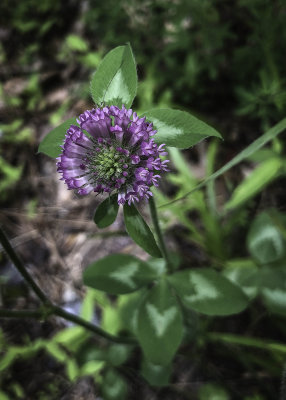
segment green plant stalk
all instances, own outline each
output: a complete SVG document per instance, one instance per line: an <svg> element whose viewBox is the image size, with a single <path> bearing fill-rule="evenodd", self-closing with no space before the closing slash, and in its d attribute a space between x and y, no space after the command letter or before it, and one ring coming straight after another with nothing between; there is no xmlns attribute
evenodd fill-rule
<svg viewBox="0 0 286 400"><path fill-rule="evenodd" d="M42 309L41 311L40 309L34 310L14 310L4 309L0 309L0 318L29 318L42 319L43 315Z"/></svg>
<svg viewBox="0 0 286 400"><path fill-rule="evenodd" d="M52 313L53 314L58 316L85 328L86 329L102 337L103 338L115 343L137 344L135 343L137 343L133 338L127 337L117 337L113 335L110 334L102 329L91 323L81 318L74 314L70 313L59 307L55 306L54 305L51 309Z"/></svg>
<svg viewBox="0 0 286 400"><path fill-rule="evenodd" d="M58 316L66 320L74 323L112 342L117 343L135 344L136 342L133 338L125 337L117 337L112 335L91 323L71 313L70 313L59 307L54 305L46 307L42 307L38 309L34 310L16 310L0 309L0 318L32 318L41 320L45 320L48 316L54 315Z"/></svg>
<svg viewBox="0 0 286 400"><path fill-rule="evenodd" d="M38 297L43 302L43 306L35 310L14 310L0 309L0 318L28 318L45 319L51 315L55 315L81 326L103 338L115 343L136 343L134 339L126 337L117 337L112 335L93 324L53 304L46 296L38 286L26 269L23 263L15 252L1 227L0 228L0 241L4 249L7 253L9 257L26 282L33 290Z"/></svg>
<svg viewBox="0 0 286 400"><path fill-rule="evenodd" d="M255 338L241 336L239 335L224 333L218 333L214 332L207 335L207 339L211 341L219 341L232 344L263 349L261 350L275 351L286 354L286 345L282 343L272 342Z"/></svg>
<svg viewBox="0 0 286 400"><path fill-rule="evenodd" d="M206 178L198 185L188 192L181 196L167 203L160 205L159 208L163 208L182 200L186 198L190 195L203 187L208 183L213 180L217 178L242 161L254 153L270 141L277 137L281 133L286 130L286 118L285 118L271 128L248 146L231 160L227 163L221 168L211 175Z"/></svg>
<svg viewBox="0 0 286 400"><path fill-rule="evenodd" d="M153 197L150 197L149 202L150 211L152 220L154 225L154 227L157 237L159 244L160 249L162 253L164 260L165 258L167 268L170 273L173 271L172 265L169 254L167 250L166 246L161 229L159 223L158 216L155 203Z"/></svg>
<svg viewBox="0 0 286 400"><path fill-rule="evenodd" d="M32 277L26 269L23 263L17 254L14 250L9 241L2 228L0 226L0 241L2 245L8 256L19 272L23 277L24 279L32 289L34 292L43 303L49 305L51 304L51 302L44 293L41 289L36 283Z"/></svg>

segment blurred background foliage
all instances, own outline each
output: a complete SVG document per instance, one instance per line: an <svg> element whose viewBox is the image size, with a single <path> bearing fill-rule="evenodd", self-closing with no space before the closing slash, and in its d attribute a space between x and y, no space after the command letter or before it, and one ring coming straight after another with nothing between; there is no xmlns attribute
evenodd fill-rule
<svg viewBox="0 0 286 400"><path fill-rule="evenodd" d="M0 222L11 223L11 235L15 237L17 224L16 215L4 216L9 208L20 210L28 221L36 221L37 229L42 229L37 219L41 212L39 207L53 201L46 194L42 181L29 179L41 173L46 177L55 173L55 167L45 167L35 154L39 141L53 126L93 106L89 93L89 79L106 53L116 46L130 42L138 64L139 86L134 108L142 112L154 107L170 107L184 109L214 125L224 135L224 142L212 141L182 153L170 148L174 174L167 177L161 193L155 191L158 202L162 205L190 191L205 177L211 174L286 115L286 88L285 81L286 5L284 0L104 0L67 1L47 0L1 0L0 11L0 202L4 211ZM182 265L212 266L240 285L252 301L248 311L239 316L226 319L200 318L195 314L186 315L188 340L184 342L185 355L180 354L174 371L149 365L145 360L140 366L131 348L121 347L101 348L91 336L76 327L66 327L54 335L52 324L44 321L42 329L28 330L19 336L20 325L7 325L0 337L0 399L72 399L71 382L81 382L82 377L90 377L87 382L91 392L100 392L103 399L124 399L139 391L142 398L219 400L232 399L256 400L277 399L285 355L285 347L271 347L271 341L285 342L286 289L285 282L285 211L285 145L282 139L276 137L268 147L260 150L217 182L162 210L162 225L181 251ZM127 297L115 301L93 291L85 295L81 311L83 317L92 321L94 304L99 311L103 327L114 334L120 332L128 304ZM15 305L12 298L28 294L22 289L6 286L5 274L1 275L1 304ZM20 372L31 364L31 359L49 367L40 377L35 367L31 372L35 382L25 386L26 375ZM208 331L229 332L229 336L209 336ZM244 333L260 339L252 341L244 337ZM0 252L0 260L5 267L5 257ZM242 354L239 346L245 346ZM46 217L42 214L41 225Z"/></svg>

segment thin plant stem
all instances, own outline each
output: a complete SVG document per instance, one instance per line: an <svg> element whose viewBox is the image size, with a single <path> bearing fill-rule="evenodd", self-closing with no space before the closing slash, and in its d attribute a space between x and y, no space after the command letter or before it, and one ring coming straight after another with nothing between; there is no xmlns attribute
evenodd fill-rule
<svg viewBox="0 0 286 400"><path fill-rule="evenodd" d="M0 309L0 318L27 318L42 319L43 315L43 311L39 309L35 310L14 310L4 309Z"/></svg>
<svg viewBox="0 0 286 400"><path fill-rule="evenodd" d="M34 292L38 297L44 304L51 304L50 300L47 297L41 289L36 283L32 277L26 269L23 263L17 254L14 250L9 241L3 230L0 225L0 241L9 258L10 258L12 262L24 279L32 289Z"/></svg>
<svg viewBox="0 0 286 400"><path fill-rule="evenodd" d="M133 338L127 337L117 337L113 335L112 335L93 324L79 317L78 316L68 312L61 308L56 306L53 306L52 311L54 315L56 315L85 328L90 331L110 341L117 343L135 344L136 342Z"/></svg>
<svg viewBox="0 0 286 400"><path fill-rule="evenodd" d="M54 315L62 318L86 329L94 333L103 338L115 343L135 344L136 342L133 338L127 337L117 337L112 335L93 324L73 314L66 311L60 307L53 305L52 306L42 307L38 309L34 310L16 310L0 309L0 318L32 318L40 320L45 320L48 316Z"/></svg>
<svg viewBox="0 0 286 400"><path fill-rule="evenodd" d="M162 253L164 259L165 259L167 267L170 273L171 271L172 273L172 264L170 258L163 236L159 223L158 216L155 203L153 197L150 197L149 202L150 211L152 220L154 225L154 227L157 237L159 244L160 249Z"/></svg>
<svg viewBox="0 0 286 400"><path fill-rule="evenodd" d="M211 341L221 341L221 342L244 346L248 347L259 348L264 350L280 352L286 354L286 346L284 343L274 342L266 340L256 338L248 337L232 334L226 333L222 333L212 332L207 335L207 339Z"/></svg>
<svg viewBox="0 0 286 400"><path fill-rule="evenodd" d="M7 253L9 257L28 285L32 288L35 293L43 303L43 306L35 310L14 310L0 309L0 318L28 318L45 319L51 315L55 315L83 327L101 337L115 343L137 343L134 339L127 337L117 337L108 333L90 322L83 319L73 314L66 311L60 307L53 305L51 301L46 296L38 286L26 269L24 265L12 247L8 239L0 226L0 241L4 249Z"/></svg>

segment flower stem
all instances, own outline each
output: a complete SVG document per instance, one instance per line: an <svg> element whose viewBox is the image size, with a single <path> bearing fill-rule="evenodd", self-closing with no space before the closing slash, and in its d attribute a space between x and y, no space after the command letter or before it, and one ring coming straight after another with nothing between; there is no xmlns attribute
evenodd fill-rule
<svg viewBox="0 0 286 400"><path fill-rule="evenodd" d="M50 300L49 300L41 289L36 283L32 277L26 269L23 263L17 254L14 250L9 241L2 228L0 226L0 241L4 249L14 265L34 292L38 297L44 304L51 304Z"/></svg>
<svg viewBox="0 0 286 400"><path fill-rule="evenodd" d="M160 249L162 253L164 260L165 258L167 268L169 272L172 272L173 268L172 267L172 263L170 259L170 256L167 250L166 246L162 233L159 223L155 202L153 198L154 197L150 197L149 202L150 211L155 230L159 244Z"/></svg>

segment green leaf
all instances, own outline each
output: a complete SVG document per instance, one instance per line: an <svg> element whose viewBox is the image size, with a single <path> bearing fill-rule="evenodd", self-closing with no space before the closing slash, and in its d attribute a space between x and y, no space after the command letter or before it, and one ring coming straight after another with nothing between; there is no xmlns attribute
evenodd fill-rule
<svg viewBox="0 0 286 400"><path fill-rule="evenodd" d="M88 45L86 41L82 38L80 36L73 34L69 34L66 39L66 43L69 48L74 51L82 52L86 52L88 49Z"/></svg>
<svg viewBox="0 0 286 400"><path fill-rule="evenodd" d="M126 382L120 374L114 369L108 369L105 376L104 375L104 379L102 387L102 393L105 400L125 400L127 397L128 387Z"/></svg>
<svg viewBox="0 0 286 400"><path fill-rule="evenodd" d="M204 384L200 387L199 392L199 400L230 400L230 398L228 394L224 388L220 386L213 384L211 384L207 383L209 384ZM255 400L254 396L252 400Z"/></svg>
<svg viewBox="0 0 286 400"><path fill-rule="evenodd" d="M39 145L38 152L43 153L49 156L50 157L55 158L59 156L61 152L61 147L60 147L63 143L65 136L66 133L71 124L73 124L77 125L75 117L67 120L47 134Z"/></svg>
<svg viewBox="0 0 286 400"><path fill-rule="evenodd" d="M165 207L170 205L187 197L196 191L203 187L209 182L217 178L239 163L253 154L267 143L272 140L276 137L286 129L286 118L282 120L261 136L233 158L233 159L224 165L224 166L208 177L202 182L194 188L188 192L176 199L172 200L172 201L161 206L161 207Z"/></svg>
<svg viewBox="0 0 286 400"><path fill-rule="evenodd" d="M54 336L52 340L55 343L60 344L68 348L72 347L74 352L79 347L83 344L82 343L86 341L90 334L83 328L79 326L71 326L73 327L66 328L60 331L56 334Z"/></svg>
<svg viewBox="0 0 286 400"><path fill-rule="evenodd" d="M112 224L115 220L117 216L119 207L117 200L117 194L114 194L103 201L97 208L95 212L94 219L94 221L99 228L104 228Z"/></svg>
<svg viewBox="0 0 286 400"><path fill-rule="evenodd" d="M282 258L284 254L284 241L279 229L274 222L270 215L269 216L265 211L256 217L251 227L247 237L247 246L249 251L254 258L262 264L264 264L276 261Z"/></svg>
<svg viewBox="0 0 286 400"><path fill-rule="evenodd" d="M143 359L141 370L142 376L146 379L149 384L156 387L163 387L168 385L170 380L170 376L172 371L172 366L171 364L164 366L166 365L157 365L153 364L144 358Z"/></svg>
<svg viewBox="0 0 286 400"><path fill-rule="evenodd" d="M148 291L145 287L137 291L120 297L118 301L118 312L121 320L123 324L124 330L129 330L132 334L136 335L138 330L138 315L140 306L144 300Z"/></svg>
<svg viewBox="0 0 286 400"><path fill-rule="evenodd" d="M139 212L134 205L128 206L130 205L124 205L124 218L126 229L129 235L134 241L136 243L152 256L156 258L160 258L162 257L160 249L158 247L154 237L149 227Z"/></svg>
<svg viewBox="0 0 286 400"><path fill-rule="evenodd" d="M259 271L257 267L253 261L248 262L243 260L238 259L233 261L230 266L229 266L223 271L223 275L228 279L238 285L243 291L249 299L255 298L258 293L259 285Z"/></svg>
<svg viewBox="0 0 286 400"><path fill-rule="evenodd" d="M117 344L113 344L108 348L107 353L107 360L112 366L116 367L126 362L132 351L133 347L129 345Z"/></svg>
<svg viewBox="0 0 286 400"><path fill-rule="evenodd" d="M3 400L10 400L10 398L6 393L1 390L0 391L0 399Z"/></svg>
<svg viewBox="0 0 286 400"><path fill-rule="evenodd" d="M66 360L66 372L68 377L71 381L75 381L79 376L80 375L80 371L78 366L75 360L71 358Z"/></svg>
<svg viewBox="0 0 286 400"><path fill-rule="evenodd" d="M283 165L282 160L277 158L273 158L264 162L257 167L247 178L243 180L241 184L235 189L231 198L225 205L225 210L229 210L240 206L262 190L266 186L274 180L278 176L279 172Z"/></svg>
<svg viewBox="0 0 286 400"><path fill-rule="evenodd" d="M91 375L92 376L96 375L98 372L104 368L105 364L103 361L99 361L91 360L84 364L80 369L80 375L83 376Z"/></svg>
<svg viewBox="0 0 286 400"><path fill-rule="evenodd" d="M165 143L168 146L175 147L183 149L191 147L207 137L212 136L221 137L221 135L213 128L204 122L186 112L172 109L160 109L156 110L151 110L144 113L148 121L152 121L157 132L153 139L159 144Z"/></svg>
<svg viewBox="0 0 286 400"><path fill-rule="evenodd" d="M95 103L98 104L104 103L108 105L114 105L120 107L124 104L128 108L130 107L136 94L137 88L137 75L135 62L130 45L126 45L117 47L108 53L101 62L91 81L91 91L92 97Z"/></svg>
<svg viewBox="0 0 286 400"><path fill-rule="evenodd" d="M165 279L161 279L149 292L145 300L140 306L138 320L138 331L137 333L139 342L147 359L154 364L165 365L170 363L178 348L182 340L183 332L182 314L174 295Z"/></svg>
<svg viewBox="0 0 286 400"><path fill-rule="evenodd" d="M113 306L109 305L104 307L101 322L101 327L107 332L113 335L117 335L119 331L120 331L124 328L117 309L116 304Z"/></svg>
<svg viewBox="0 0 286 400"><path fill-rule="evenodd" d="M104 291L111 294L123 294L132 292L149 283L156 277L156 275L153 270L146 263L131 255L119 254L112 254L101 259L89 265L85 270L83 274L83 280L84 284L93 288Z"/></svg>
<svg viewBox="0 0 286 400"><path fill-rule="evenodd" d="M266 307L272 312L279 315L286 315L286 277L285 266L279 268L275 267L276 268L262 267L260 270L260 291L262 299Z"/></svg>
<svg viewBox="0 0 286 400"><path fill-rule="evenodd" d="M57 343L51 341L46 344L45 349L57 360L64 363L68 358L68 357L67 353L60 348Z"/></svg>
<svg viewBox="0 0 286 400"><path fill-rule="evenodd" d="M185 305L198 312L209 315L228 315L240 312L245 309L248 303L248 299L239 287L231 282L229 280L212 269L203 268L205 269L192 269L178 272L168 277L169 282L173 285L178 294Z"/></svg>
<svg viewBox="0 0 286 400"><path fill-rule="evenodd" d="M86 292L86 293L81 306L80 317L88 321L92 321L94 314L95 303L94 294L94 290L92 289L88 289Z"/></svg>

